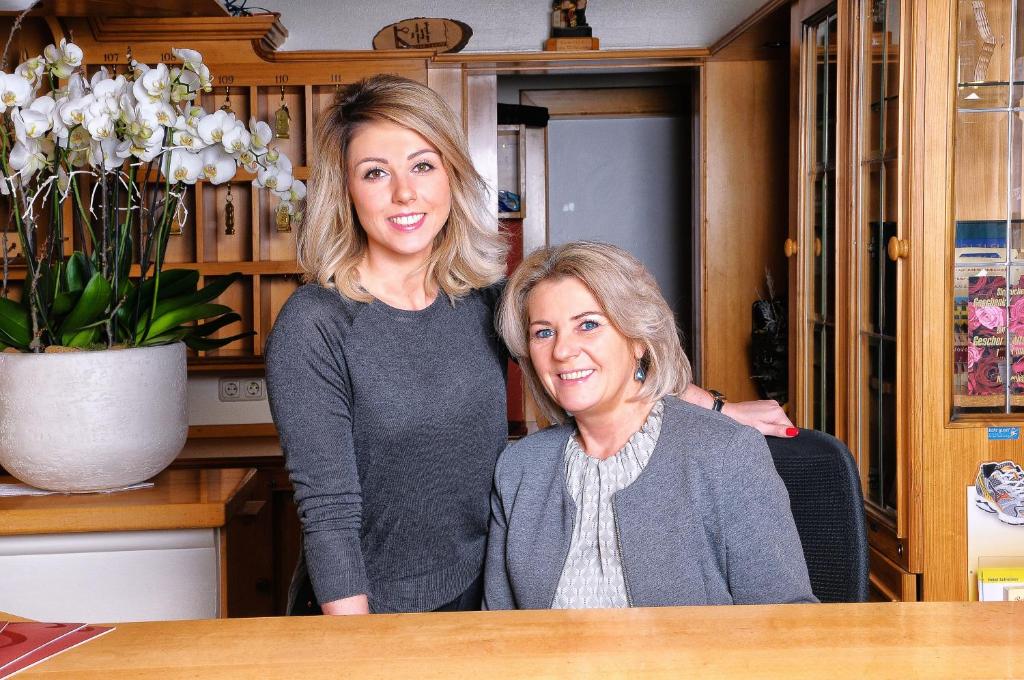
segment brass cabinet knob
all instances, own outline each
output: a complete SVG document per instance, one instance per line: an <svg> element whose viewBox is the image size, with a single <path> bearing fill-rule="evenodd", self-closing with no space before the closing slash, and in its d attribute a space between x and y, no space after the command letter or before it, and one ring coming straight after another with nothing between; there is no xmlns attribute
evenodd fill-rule
<svg viewBox="0 0 1024 680"><path fill-rule="evenodd" d="M902 258L908 257L909 253L909 241L892 236L890 239L887 246L887 251L889 259L894 262Z"/></svg>
<svg viewBox="0 0 1024 680"><path fill-rule="evenodd" d="M787 258L791 258L795 254L797 253L798 249L797 243L793 239L787 238L784 243L784 253Z"/></svg>
<svg viewBox="0 0 1024 680"><path fill-rule="evenodd" d="M815 257L820 257L822 250L822 243L820 237L815 237L814 244L814 253Z"/></svg>

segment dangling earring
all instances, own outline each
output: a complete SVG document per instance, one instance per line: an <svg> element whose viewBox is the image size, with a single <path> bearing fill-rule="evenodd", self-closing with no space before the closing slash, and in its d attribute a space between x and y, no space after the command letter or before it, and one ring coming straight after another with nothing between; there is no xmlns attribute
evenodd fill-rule
<svg viewBox="0 0 1024 680"><path fill-rule="evenodd" d="M646 376L646 372L642 364L642 360L638 358L637 363L637 368L634 375L635 380L642 383L645 381Z"/></svg>

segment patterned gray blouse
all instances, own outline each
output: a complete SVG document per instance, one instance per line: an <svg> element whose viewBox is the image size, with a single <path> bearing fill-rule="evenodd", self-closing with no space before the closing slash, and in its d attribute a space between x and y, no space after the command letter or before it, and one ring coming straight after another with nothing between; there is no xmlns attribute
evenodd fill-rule
<svg viewBox="0 0 1024 680"><path fill-rule="evenodd" d="M659 400L654 406L644 424L615 455L603 460L590 457L582 449L574 436L569 438L564 454L566 484L577 510L568 556L557 587L553 608L620 608L629 606L624 580L613 513L612 498L616 492L630 485L647 465L660 434L664 404Z"/></svg>

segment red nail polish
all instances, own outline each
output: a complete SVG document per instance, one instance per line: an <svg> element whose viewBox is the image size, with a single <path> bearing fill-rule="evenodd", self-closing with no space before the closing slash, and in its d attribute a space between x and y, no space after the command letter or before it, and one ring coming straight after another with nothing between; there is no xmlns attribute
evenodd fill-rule
<svg viewBox="0 0 1024 680"><path fill-rule="evenodd" d="M786 429L786 433L787 437L792 437L796 436L799 432L798 428L792 427Z"/></svg>

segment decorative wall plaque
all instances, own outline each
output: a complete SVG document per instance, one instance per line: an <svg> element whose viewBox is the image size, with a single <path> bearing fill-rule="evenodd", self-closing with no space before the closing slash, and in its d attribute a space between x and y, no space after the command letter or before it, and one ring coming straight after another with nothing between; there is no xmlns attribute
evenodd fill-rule
<svg viewBox="0 0 1024 680"><path fill-rule="evenodd" d="M374 37L372 43L374 49L379 50L404 49L435 49L439 52L459 52L465 47L473 33L472 28L463 22L452 19L418 17L402 20L384 27Z"/></svg>

